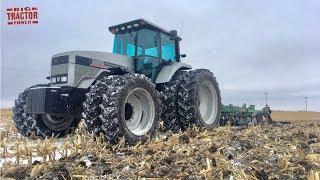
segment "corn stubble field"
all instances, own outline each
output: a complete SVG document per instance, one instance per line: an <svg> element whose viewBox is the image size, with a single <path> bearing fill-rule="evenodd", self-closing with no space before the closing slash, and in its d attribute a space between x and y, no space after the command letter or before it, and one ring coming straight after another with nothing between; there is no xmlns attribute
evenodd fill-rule
<svg viewBox="0 0 320 180"><path fill-rule="evenodd" d="M11 120L12 110L1 110L1 120L0 125L1 135L0 150L1 157L0 168L1 178L30 179L44 178L49 179L56 177L60 179L136 178L199 179L319 179L320 169L320 114L311 115L307 113L301 116L306 121L298 121L296 113L282 112L273 112L273 119L278 118L282 121L292 119L289 124L278 123L244 127L235 127L227 126L208 131L195 128L176 134L159 131L152 140L132 146L127 146L123 141L117 145L106 144L101 136L94 140L91 135L85 133L84 127L81 123L75 134L61 139L37 139L31 140L21 137L16 131Z"/></svg>

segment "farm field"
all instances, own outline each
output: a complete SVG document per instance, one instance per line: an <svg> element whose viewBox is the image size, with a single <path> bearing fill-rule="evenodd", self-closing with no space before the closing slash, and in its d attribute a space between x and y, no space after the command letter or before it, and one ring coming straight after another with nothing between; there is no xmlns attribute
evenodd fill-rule
<svg viewBox="0 0 320 180"><path fill-rule="evenodd" d="M316 112L308 111L309 112L303 111L272 111L272 119L279 121L315 121L320 121L320 112Z"/></svg>
<svg viewBox="0 0 320 180"><path fill-rule="evenodd" d="M160 131L149 141L132 146L126 145L123 141L117 145L106 144L101 137L94 139L86 133L82 123L73 135L58 139L28 139L21 137L16 131L11 121L12 110L1 110L0 133L0 158L1 178L32 179L42 178L75 179L120 178L133 178L204 179L314 179L319 178L320 164L320 123L319 112L283 112L277 111L272 114L273 119L281 121L291 121L287 124L278 123L244 127L221 127L208 131L194 128L185 132L181 132L176 134Z"/></svg>

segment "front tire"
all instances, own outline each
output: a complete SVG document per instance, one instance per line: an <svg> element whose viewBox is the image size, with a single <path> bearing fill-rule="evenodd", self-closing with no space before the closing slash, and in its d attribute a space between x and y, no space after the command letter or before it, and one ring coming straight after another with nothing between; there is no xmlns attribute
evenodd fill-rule
<svg viewBox="0 0 320 180"><path fill-rule="evenodd" d="M107 91L112 80L112 78L108 77L103 77L102 79L98 80L92 85L91 85L88 93L85 94L86 98L84 103L83 104L83 111L82 115L85 121L87 131L92 134L98 135L102 130L102 126L104 119L102 115L102 111L100 107L100 104L101 106L103 100L103 96Z"/></svg>
<svg viewBox="0 0 320 180"><path fill-rule="evenodd" d="M160 118L161 106L158 92L156 91L155 86L151 81L151 80L143 75L137 74L127 74L123 75L116 75L108 76L94 86L99 87L103 84L105 84L105 88L99 89L102 90L98 93L102 97L101 101L95 103L100 103L98 108L94 108L96 113L92 113L96 120L101 122L90 121L86 120L86 123L91 122L87 126L95 129L94 132L103 134L106 140L114 144L119 142L120 138L124 137L127 142L131 144L135 143L138 141L145 141L152 135L155 133ZM84 106L85 106L90 103L85 103ZM84 115L88 116L88 112ZM95 127L91 125L95 123ZM91 100L86 100L87 102Z"/></svg>
<svg viewBox="0 0 320 180"><path fill-rule="evenodd" d="M60 137L70 133L76 128L80 120L72 117L67 117L66 121L61 120L57 117L55 117L45 114L31 114L26 112L27 106L27 97L29 88L44 87L48 87L48 84L39 84L26 89L21 93L19 95L18 99L16 99L15 104L13 108L13 119L15 126L20 134L27 137L36 136L42 137L44 138L54 136ZM48 117L50 117L50 122L48 121Z"/></svg>
<svg viewBox="0 0 320 180"><path fill-rule="evenodd" d="M200 127L211 128L219 126L220 122L221 106L221 99L219 87L216 79L210 71L205 69L197 69L189 72L183 79L179 93L181 97L179 100L179 109L180 117L182 117L184 122L190 122L195 124Z"/></svg>

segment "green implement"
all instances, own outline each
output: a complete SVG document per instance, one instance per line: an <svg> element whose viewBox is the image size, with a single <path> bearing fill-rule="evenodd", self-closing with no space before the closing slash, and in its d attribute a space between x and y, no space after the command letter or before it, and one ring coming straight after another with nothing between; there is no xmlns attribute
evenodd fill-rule
<svg viewBox="0 0 320 180"><path fill-rule="evenodd" d="M222 105L221 112L221 118L220 123L221 125L225 125L229 123L232 125L237 126L248 125L250 124L255 125L253 124L269 123L273 122L271 118L271 110L269 106L267 104L265 107L260 110L256 110L255 105L249 105L249 107L247 107L244 103L241 107L239 106L235 106L231 104L227 105Z"/></svg>

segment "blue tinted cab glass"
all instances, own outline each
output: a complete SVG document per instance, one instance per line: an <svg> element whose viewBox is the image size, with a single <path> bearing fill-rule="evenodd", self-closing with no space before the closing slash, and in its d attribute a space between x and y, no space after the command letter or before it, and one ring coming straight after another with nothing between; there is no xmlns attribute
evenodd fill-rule
<svg viewBox="0 0 320 180"><path fill-rule="evenodd" d="M156 57L158 56L157 47L153 47L155 48L149 48L145 50L145 55Z"/></svg>
<svg viewBox="0 0 320 180"><path fill-rule="evenodd" d="M131 57L135 55L135 49L136 51L134 40L134 34L135 36L136 32L131 32L133 33L117 34L116 33L114 40L113 53L118 54L126 55Z"/></svg>
<svg viewBox="0 0 320 180"><path fill-rule="evenodd" d="M176 61L176 57L175 42L174 40L170 40L169 36L165 34L161 34L161 47L162 59L165 61Z"/></svg>

